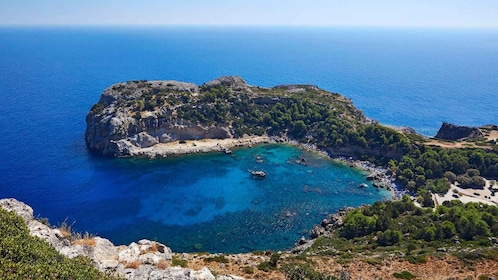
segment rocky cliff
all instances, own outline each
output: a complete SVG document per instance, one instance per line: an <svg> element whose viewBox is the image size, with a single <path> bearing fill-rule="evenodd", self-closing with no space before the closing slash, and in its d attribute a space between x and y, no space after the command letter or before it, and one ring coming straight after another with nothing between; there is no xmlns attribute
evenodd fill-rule
<svg viewBox="0 0 498 280"><path fill-rule="evenodd" d="M483 137L483 135L479 128L474 127L462 126L452 124L444 122L439 130L436 135L435 138L446 140L452 140L452 141Z"/></svg>
<svg viewBox="0 0 498 280"><path fill-rule="evenodd" d="M244 135L285 135L290 134L309 139L314 137L311 127L314 123L330 118L340 122L340 126L336 126L336 135L339 135L343 127L353 129L356 125L370 122L362 112L356 109L350 100L339 95L321 90L315 86L301 85L289 85L266 88L250 86L240 77L229 76L216 79L200 86L190 83L174 81L135 81L115 84L104 91L99 100L91 109L86 118L87 125L85 139L89 149L108 156L133 156L139 154L139 150L160 144L183 140L240 138Z"/></svg>

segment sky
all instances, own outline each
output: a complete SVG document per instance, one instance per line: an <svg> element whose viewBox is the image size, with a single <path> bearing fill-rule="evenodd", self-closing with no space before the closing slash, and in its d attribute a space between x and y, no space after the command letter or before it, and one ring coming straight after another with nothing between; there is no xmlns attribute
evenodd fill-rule
<svg viewBox="0 0 498 280"><path fill-rule="evenodd" d="M0 0L0 25L227 25L242 26L266 25L273 26L352 26L397 27L443 27L498 28L498 0L327 0L168 0Z"/></svg>

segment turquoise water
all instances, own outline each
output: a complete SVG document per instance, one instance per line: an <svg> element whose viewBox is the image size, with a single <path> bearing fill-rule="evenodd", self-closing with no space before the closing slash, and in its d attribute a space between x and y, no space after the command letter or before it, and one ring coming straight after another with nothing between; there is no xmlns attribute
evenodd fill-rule
<svg viewBox="0 0 498 280"><path fill-rule="evenodd" d="M36 215L49 218L54 225L67 219L77 230L98 234L117 243L127 243L141 238L158 239L176 250L239 251L288 248L328 213L343 205L352 206L381 199L384 195L356 188L363 177L347 168L339 167L326 161L313 168L286 162L300 152L292 148L268 149L261 147L268 178L258 181L248 178L247 170L260 167L251 156L253 149L235 152L236 159L222 155L206 155L159 161L106 159L89 154L84 143L85 116L105 88L116 82L145 79L173 79L201 84L222 75L241 75L249 84L264 86L293 83L314 84L349 97L368 116L385 124L411 126L424 135L434 135L443 121L467 125L480 125L497 122L498 114L493 106L498 103L498 30L359 29L307 28L225 28L178 27L168 28L0 28L0 197L14 197L33 206ZM285 210L297 215L281 218Z"/></svg>
<svg viewBox="0 0 498 280"><path fill-rule="evenodd" d="M127 243L145 237L162 241L178 251L243 252L268 249L279 250L288 248L302 236L308 236L311 228L327 215L345 206L355 206L390 198L390 192L372 187L359 189L358 185L367 181L362 173L321 155L303 151L288 145L266 144L247 149L235 150L230 156L223 153L187 156L155 161L143 160L119 160L119 167L126 171L119 194L94 201L104 213L118 212L124 218L105 220L99 217L85 217L89 223L97 222L92 227L98 229L99 233L119 243ZM267 175L264 179L251 177L250 170L264 170ZM303 158L307 159L305 164L298 161Z"/></svg>

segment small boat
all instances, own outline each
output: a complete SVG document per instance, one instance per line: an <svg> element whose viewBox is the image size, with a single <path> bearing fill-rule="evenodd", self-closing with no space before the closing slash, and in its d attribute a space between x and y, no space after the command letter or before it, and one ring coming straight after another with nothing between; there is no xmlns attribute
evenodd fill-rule
<svg viewBox="0 0 498 280"><path fill-rule="evenodd" d="M363 183L359 184L360 189L361 188L365 188L369 186L365 183Z"/></svg>
<svg viewBox="0 0 498 280"><path fill-rule="evenodd" d="M263 171L250 171L252 176L260 178L264 178L266 175L267 174Z"/></svg>
<svg viewBox="0 0 498 280"><path fill-rule="evenodd" d="M227 148L227 150L226 148L224 152L226 153L224 154L230 154L233 152L231 150Z"/></svg>

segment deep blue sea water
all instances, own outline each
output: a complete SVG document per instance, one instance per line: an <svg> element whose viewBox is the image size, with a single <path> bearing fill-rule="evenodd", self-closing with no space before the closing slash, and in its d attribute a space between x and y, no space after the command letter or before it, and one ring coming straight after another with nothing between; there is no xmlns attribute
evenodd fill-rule
<svg viewBox="0 0 498 280"><path fill-rule="evenodd" d="M316 166L303 167L292 162L301 151L283 146L264 146L234 152L235 158L219 155L191 156L161 161L104 159L88 154L84 143L85 115L105 88L116 82L144 79L173 79L201 84L222 75L240 75L250 84L264 86L293 83L312 84L347 96L370 117L388 125L407 125L426 135L434 135L443 121L466 125L481 125L498 122L498 30L453 30L379 29L170 27L162 28L0 28L0 197L14 197L30 204L41 217L48 217L54 224L66 219L78 230L99 234L117 243L125 243L142 238L157 239L176 250L225 251L229 252L288 248L327 213L346 205L357 205L382 199L385 194L359 189L355 186L365 178L361 174L309 154L304 155L316 162ZM255 168L254 153L264 154L263 166L270 173L267 179L259 181L248 178L247 169Z"/></svg>

